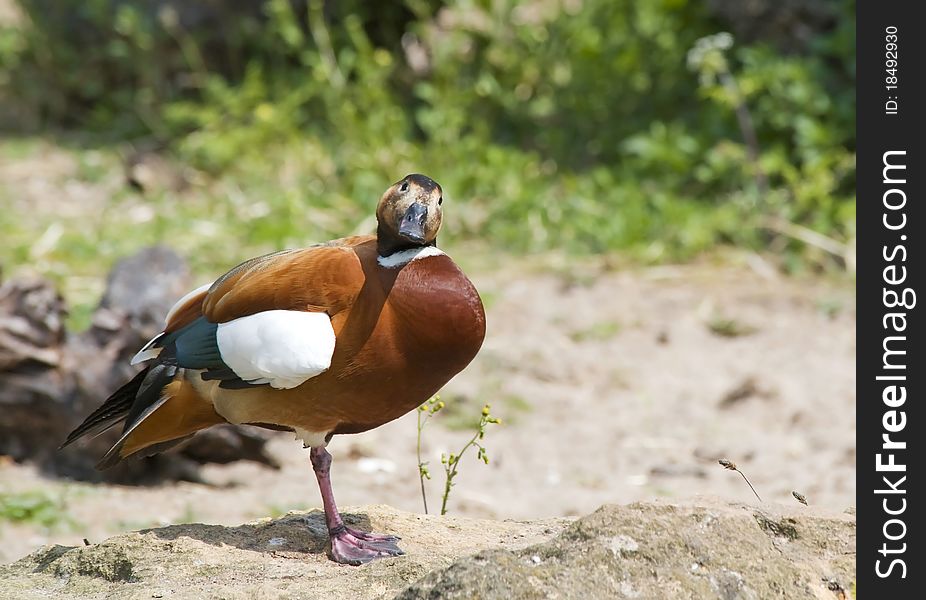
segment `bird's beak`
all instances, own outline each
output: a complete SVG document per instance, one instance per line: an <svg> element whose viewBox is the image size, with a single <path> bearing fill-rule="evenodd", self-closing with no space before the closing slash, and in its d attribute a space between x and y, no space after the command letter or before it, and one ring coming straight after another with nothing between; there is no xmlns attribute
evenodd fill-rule
<svg viewBox="0 0 926 600"><path fill-rule="evenodd" d="M421 243L425 242L425 232L424 228L427 217L428 210L426 205L416 202L415 201L406 211L402 219L397 233L402 237L414 243Z"/></svg>

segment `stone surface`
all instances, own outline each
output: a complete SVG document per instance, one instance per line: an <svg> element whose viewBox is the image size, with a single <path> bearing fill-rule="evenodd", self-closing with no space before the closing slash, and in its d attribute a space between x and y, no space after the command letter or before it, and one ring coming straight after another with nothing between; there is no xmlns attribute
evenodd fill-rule
<svg viewBox="0 0 926 600"><path fill-rule="evenodd" d="M401 600L471 598L499 599L588 598L719 598L724 600L774 598L844 598L855 579L855 520L849 514L825 515L776 506L755 507L717 503L683 506L668 504L636 503L628 506L606 505L574 523L554 539L519 551L488 550L455 562L451 567L431 573L398 596Z"/></svg>
<svg viewBox="0 0 926 600"><path fill-rule="evenodd" d="M47 546L0 570L0 598L28 600L34 598L324 598L328 599L559 598L809 598L836 599L848 597L855 578L855 515L848 513L829 513L806 507L752 506L701 498L689 504L647 503L605 506L579 520L555 519L526 522L482 520L406 513L384 506L369 506L345 510L347 522L362 529L399 534L406 555L355 568L336 564L325 558L325 526L321 512L295 513L233 527L191 524L127 533L87 547Z"/></svg>

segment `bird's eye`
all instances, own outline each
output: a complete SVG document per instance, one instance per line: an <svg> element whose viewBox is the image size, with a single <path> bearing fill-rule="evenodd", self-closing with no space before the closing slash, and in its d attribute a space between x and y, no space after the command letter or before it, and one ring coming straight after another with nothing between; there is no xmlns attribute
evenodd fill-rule
<svg viewBox="0 0 926 600"><path fill-rule="evenodd" d="M438 205L442 205L443 198L439 196Z"/></svg>
<svg viewBox="0 0 926 600"><path fill-rule="evenodd" d="M407 192L409 188L409 185L407 181L404 181L400 187L400 189L399 187L400 192Z"/></svg>

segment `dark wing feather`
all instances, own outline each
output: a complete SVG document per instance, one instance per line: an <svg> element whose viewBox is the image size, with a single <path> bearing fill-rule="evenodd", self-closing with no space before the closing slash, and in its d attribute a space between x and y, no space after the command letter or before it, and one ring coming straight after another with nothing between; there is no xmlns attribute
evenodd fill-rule
<svg viewBox="0 0 926 600"><path fill-rule="evenodd" d="M147 408L156 403L160 398L163 388L174 379L178 370L176 362L172 360L172 348L165 348L157 362L148 369L148 373L141 383L136 393L135 400L126 416L125 432L135 425Z"/></svg>
<svg viewBox="0 0 926 600"><path fill-rule="evenodd" d="M64 448L82 437L97 435L124 420L129 413L136 398L137 393L150 370L146 368L117 390L98 408L92 413L73 431L69 435L60 448Z"/></svg>
<svg viewBox="0 0 926 600"><path fill-rule="evenodd" d="M203 371L201 377L205 380L221 380L220 387L231 389L239 389L267 385L266 383L253 384L243 380L223 361L216 337L218 324L209 322L205 317L200 317L189 325L176 333L173 343L176 347L177 361L180 367Z"/></svg>

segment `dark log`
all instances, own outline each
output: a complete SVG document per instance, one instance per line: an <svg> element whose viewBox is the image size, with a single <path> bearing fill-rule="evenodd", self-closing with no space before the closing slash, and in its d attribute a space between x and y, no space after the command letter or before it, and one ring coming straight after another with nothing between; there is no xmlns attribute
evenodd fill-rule
<svg viewBox="0 0 926 600"><path fill-rule="evenodd" d="M131 459L103 472L93 467L120 435L118 426L93 439L58 450L65 437L115 389L138 372L128 362L139 347L161 330L167 310L191 286L189 271L183 259L166 247L151 247L118 263L109 275L105 293L87 331L71 336L65 329L66 305L50 281L32 277L12 280L0 286L0 455L8 455L18 462L34 462L46 473L90 481L148 484L177 479L199 481L198 465L211 462L226 463L239 459L252 460L277 469L279 464L266 452L266 442L272 434L253 428L220 427L202 432L173 451L144 459Z"/></svg>

